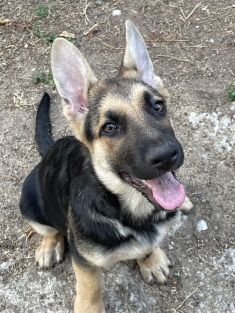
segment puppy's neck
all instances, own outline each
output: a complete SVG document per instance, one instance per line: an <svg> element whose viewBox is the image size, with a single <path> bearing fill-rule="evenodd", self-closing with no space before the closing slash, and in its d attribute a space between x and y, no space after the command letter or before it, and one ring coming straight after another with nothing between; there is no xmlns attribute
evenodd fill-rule
<svg viewBox="0 0 235 313"><path fill-rule="evenodd" d="M95 172L100 181L101 181L108 190L117 196L121 204L121 208L127 213L136 218L145 218L150 215L154 212L155 208L141 193L126 183L115 173L111 170L107 163L101 162L93 159L93 164Z"/></svg>

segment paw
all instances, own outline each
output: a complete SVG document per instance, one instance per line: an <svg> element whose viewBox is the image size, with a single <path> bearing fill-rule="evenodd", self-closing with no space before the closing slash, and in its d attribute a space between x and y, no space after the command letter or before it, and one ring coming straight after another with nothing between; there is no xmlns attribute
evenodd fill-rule
<svg viewBox="0 0 235 313"><path fill-rule="evenodd" d="M165 284L167 281L170 272L169 268L171 265L171 263L164 252L159 248L157 248L148 258L144 260L138 261L138 263L140 267L140 271L143 278L147 283L153 282L155 278L156 279L158 283Z"/></svg>
<svg viewBox="0 0 235 313"><path fill-rule="evenodd" d="M186 196L185 200L181 207L179 209L184 213L188 213L192 209L194 205L193 204L190 200L189 197Z"/></svg>
<svg viewBox="0 0 235 313"><path fill-rule="evenodd" d="M37 265L41 268L48 268L53 266L53 265L62 261L64 253L64 241L63 237L57 234L57 235L52 238L48 236L49 237L44 237L41 244L37 249L35 253L35 257Z"/></svg>
<svg viewBox="0 0 235 313"><path fill-rule="evenodd" d="M103 308L95 307L92 305L88 308L83 308L85 307L78 308L80 307L76 307L75 306L74 313L106 313L106 310Z"/></svg>
<svg viewBox="0 0 235 313"><path fill-rule="evenodd" d="M103 301L102 299L96 299L94 296L94 299L92 301L88 302L84 298L82 299L77 296L76 295L74 306L74 313L106 313L106 312ZM95 302L97 303L94 303Z"/></svg>

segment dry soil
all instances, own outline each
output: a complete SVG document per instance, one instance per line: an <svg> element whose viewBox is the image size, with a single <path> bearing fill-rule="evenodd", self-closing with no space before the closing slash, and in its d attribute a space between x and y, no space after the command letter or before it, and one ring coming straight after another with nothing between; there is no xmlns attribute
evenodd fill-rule
<svg viewBox="0 0 235 313"><path fill-rule="evenodd" d="M56 92L51 85L51 79L43 78L41 73L49 73L51 40L64 30L75 35L73 40L85 55L99 77L114 76L119 65L124 47L124 20L129 19L136 23L144 36L158 74L162 77L172 96L170 106L177 134L184 147L186 158L180 175L195 206L190 214L182 217L181 228L173 230L165 242L165 250L171 259L174 266L168 286L148 285L144 283L134 262L122 263L104 273L104 290L107 312L119 313L234 313L234 235L231 224L234 219L234 178L235 104L229 102L226 88L235 81L235 32L235 1L201 0L111 1L79 1L45 0L41 6L39 1L27 0L1 0L0 5L0 72L0 221L0 313L71 313L74 294L74 278L68 254L63 262L49 271L40 271L35 267L34 252L39 242L37 235L26 241L27 225L19 214L18 201L23 180L29 171L39 160L34 141L35 110L39 100L45 90L52 96L52 115L55 137L59 138L68 133ZM202 219L207 223L207 230L198 231L197 226ZM122 10L120 16L111 16L114 9ZM45 81L35 85L35 79ZM2 19L9 19L8 23Z"/></svg>

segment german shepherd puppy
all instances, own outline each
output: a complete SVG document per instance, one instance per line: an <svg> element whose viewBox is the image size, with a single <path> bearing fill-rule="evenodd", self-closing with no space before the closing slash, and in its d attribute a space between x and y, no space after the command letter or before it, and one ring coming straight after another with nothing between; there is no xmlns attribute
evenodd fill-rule
<svg viewBox="0 0 235 313"><path fill-rule="evenodd" d="M76 297L74 307L75 313L105 313L105 308L102 298L101 269L123 260L137 259L143 278L150 283L155 277L159 283L166 283L170 262L159 246L170 225L176 222L180 207L189 210L192 206L188 198L185 199L185 191L173 172L183 164L183 150L176 138L168 115L166 106L168 95L162 81L156 74L143 39L134 25L128 20L126 26L126 48L118 77L102 80L98 80L86 60L74 45L62 38L56 39L53 44L51 57L53 77L59 93L63 101L63 111L74 134L54 142L52 138L49 114L50 97L45 94L38 108L36 123L36 139L42 160L25 179L20 204L22 214L38 234L42 235L42 241L36 252L36 261L40 268L47 268L62 260L64 252L64 237L67 238L76 277Z"/></svg>

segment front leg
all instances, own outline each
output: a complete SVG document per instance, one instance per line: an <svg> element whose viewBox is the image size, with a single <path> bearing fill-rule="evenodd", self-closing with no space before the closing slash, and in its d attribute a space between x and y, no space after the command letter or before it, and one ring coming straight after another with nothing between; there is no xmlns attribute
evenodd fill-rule
<svg viewBox="0 0 235 313"><path fill-rule="evenodd" d="M189 198L190 197L186 196L185 199L184 203L182 205L179 209L184 213L187 213L192 210L193 206L193 204Z"/></svg>
<svg viewBox="0 0 235 313"><path fill-rule="evenodd" d="M169 275L169 267L171 263L164 252L158 247L154 252L147 257L143 259L139 260L137 260L138 266L139 264L141 274L144 280L149 283L153 281L154 277L155 277L158 282L163 284L164 282L165 284Z"/></svg>
<svg viewBox="0 0 235 313"><path fill-rule="evenodd" d="M73 267L75 272L76 280L76 295L74 305L74 313L106 313L105 309L102 296L101 270L96 268L89 268L79 265L73 258Z"/></svg>

